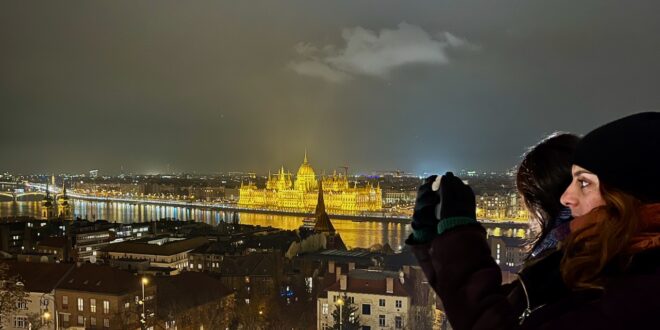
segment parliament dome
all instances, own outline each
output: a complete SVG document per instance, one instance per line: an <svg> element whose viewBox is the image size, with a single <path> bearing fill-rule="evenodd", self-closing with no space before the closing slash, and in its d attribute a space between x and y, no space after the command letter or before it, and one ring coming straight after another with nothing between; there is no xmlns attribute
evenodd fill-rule
<svg viewBox="0 0 660 330"><path fill-rule="evenodd" d="M297 177L315 177L315 173L312 167L308 164L307 154L305 153L303 164L299 167L297 174Z"/></svg>

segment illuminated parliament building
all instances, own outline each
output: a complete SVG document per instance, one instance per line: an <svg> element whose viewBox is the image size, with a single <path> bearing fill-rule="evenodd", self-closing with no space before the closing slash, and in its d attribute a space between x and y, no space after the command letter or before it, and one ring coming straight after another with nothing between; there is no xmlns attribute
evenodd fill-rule
<svg viewBox="0 0 660 330"><path fill-rule="evenodd" d="M285 172L283 166L276 175L269 174L265 189L260 189L253 183L241 184L239 195L239 206L301 212L313 211L317 204L319 183L314 172L307 159L307 154L305 153L304 161L300 167L294 181L290 172ZM379 185L375 186L369 183L363 187L357 187L357 183L350 185L347 176L334 172L332 176L321 177L326 209L332 213L343 213L348 214L366 211L380 211L382 207L382 193Z"/></svg>

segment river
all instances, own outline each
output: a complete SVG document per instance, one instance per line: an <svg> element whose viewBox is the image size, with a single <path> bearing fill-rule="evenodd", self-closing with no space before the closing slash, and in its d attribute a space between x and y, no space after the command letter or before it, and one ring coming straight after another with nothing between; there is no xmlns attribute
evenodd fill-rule
<svg viewBox="0 0 660 330"><path fill-rule="evenodd" d="M73 207L72 214L91 220L100 219L121 223L142 222L164 218L175 218L181 220L194 220L214 225L232 218L232 213L220 210L213 210L191 207L163 206L114 202L102 202L79 200L72 199ZM354 222L349 220L332 219L332 223L341 236L346 245L350 248L367 248L377 244L389 243L392 248L396 250L404 245L404 241L411 231L409 226L404 224L369 221ZM303 217L280 215L245 213L239 213L239 223L244 224L267 226L290 230L296 229L302 225ZM0 205L0 217L21 216L41 217L41 203L37 201L2 201Z"/></svg>

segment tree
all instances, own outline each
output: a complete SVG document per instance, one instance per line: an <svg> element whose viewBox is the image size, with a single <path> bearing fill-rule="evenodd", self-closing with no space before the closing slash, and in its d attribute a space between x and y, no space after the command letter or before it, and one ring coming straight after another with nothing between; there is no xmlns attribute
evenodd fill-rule
<svg viewBox="0 0 660 330"><path fill-rule="evenodd" d="M20 303L27 303L27 299L28 295L25 293L23 284L20 281L17 275L10 276L9 271L9 266L4 263L0 263L0 329L2 329L5 323L18 309Z"/></svg>
<svg viewBox="0 0 660 330"><path fill-rule="evenodd" d="M357 313L358 307L345 295L341 298L343 302L343 306L339 306L333 311L332 315L334 320L334 326L330 329L339 330L359 330L361 325L360 324L359 316ZM340 326L340 310L341 312L341 329Z"/></svg>
<svg viewBox="0 0 660 330"><path fill-rule="evenodd" d="M406 328L415 329L432 329L434 326L434 309L431 304L412 306L409 311L409 318L410 326Z"/></svg>
<svg viewBox="0 0 660 330"><path fill-rule="evenodd" d="M28 321L30 324L30 328L33 330L38 330L51 327L52 329L53 323L52 319L45 319L43 315L38 313L29 313L27 316Z"/></svg>

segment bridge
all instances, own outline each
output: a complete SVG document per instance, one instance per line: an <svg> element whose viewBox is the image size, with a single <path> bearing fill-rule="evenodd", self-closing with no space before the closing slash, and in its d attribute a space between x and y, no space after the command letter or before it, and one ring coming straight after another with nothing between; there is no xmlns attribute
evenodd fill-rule
<svg viewBox="0 0 660 330"><path fill-rule="evenodd" d="M39 191L31 192L24 192L10 191L6 191L4 192L0 192L0 196L10 197L13 201L18 201L19 197L29 196L33 196L37 195L40 196L44 196L47 194L44 192Z"/></svg>
<svg viewBox="0 0 660 330"><path fill-rule="evenodd" d="M20 197L29 196L46 196L46 185L34 184L27 182L0 182L0 186L14 186L14 188L10 190L4 191L0 191L0 196L11 198L14 201L18 201ZM49 187L48 191L49 190L55 199L60 190L56 187Z"/></svg>
<svg viewBox="0 0 660 330"><path fill-rule="evenodd" d="M234 203L225 203L162 198L135 196L128 194L112 196L103 196L81 193L73 191L67 191L67 196L77 199L101 202L116 202L132 204L145 204L167 206L222 210L236 212L274 214L308 217L314 214L305 212L241 207ZM518 220L509 220L477 219L485 227L489 235L511 237L527 237L529 233L528 221ZM394 214L383 212L362 212L358 214L329 214L334 219L342 219L356 221L375 221L392 222L406 224L411 221L410 216ZM20 194L0 193L5 196L18 197L29 194L44 195L47 186L50 194L55 198L62 193L60 188L38 183L22 182L25 187L36 191ZM0 181L0 185L5 184Z"/></svg>

